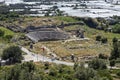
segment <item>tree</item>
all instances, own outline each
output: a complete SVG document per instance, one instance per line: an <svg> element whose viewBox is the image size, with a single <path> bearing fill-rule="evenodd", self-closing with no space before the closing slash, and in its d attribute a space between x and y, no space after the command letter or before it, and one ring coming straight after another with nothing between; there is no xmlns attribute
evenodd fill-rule
<svg viewBox="0 0 120 80"><path fill-rule="evenodd" d="M107 55L103 54L100 53L99 56L100 59L107 59L109 57Z"/></svg>
<svg viewBox="0 0 120 80"><path fill-rule="evenodd" d="M20 63L23 58L22 56L22 52L20 48L17 46L11 46L7 48L3 51L2 58L4 60L9 60L10 64L19 63Z"/></svg>
<svg viewBox="0 0 120 80"><path fill-rule="evenodd" d="M103 38L101 39L102 43L107 43L108 42L107 38Z"/></svg>
<svg viewBox="0 0 120 80"><path fill-rule="evenodd" d="M5 32L0 29L0 37L4 36L4 34Z"/></svg>
<svg viewBox="0 0 120 80"><path fill-rule="evenodd" d="M45 14L45 16L50 16L50 12L51 13L49 9Z"/></svg>
<svg viewBox="0 0 120 80"><path fill-rule="evenodd" d="M58 6L54 6L52 7L54 12L56 10L58 9Z"/></svg>
<svg viewBox="0 0 120 80"><path fill-rule="evenodd" d="M115 60L110 60L110 65L111 67L115 66Z"/></svg>
<svg viewBox="0 0 120 80"><path fill-rule="evenodd" d="M96 41L101 41L101 37L102 38L99 34L97 37L96 35Z"/></svg>
<svg viewBox="0 0 120 80"><path fill-rule="evenodd" d="M85 18L84 20L85 24L92 28L97 28L97 27L99 24L97 20L98 19L90 18Z"/></svg>
<svg viewBox="0 0 120 80"><path fill-rule="evenodd" d="M119 26L118 24L113 27L113 32L116 33L120 33L120 24Z"/></svg>
<svg viewBox="0 0 120 80"><path fill-rule="evenodd" d="M40 79L34 79L37 77L33 77L38 74L34 74L35 72L36 67L35 67L34 63L30 62L24 62L26 63L18 64L17 64L12 67L6 71L6 74L8 75L4 75L4 79L2 80L42 80Z"/></svg>
<svg viewBox="0 0 120 80"><path fill-rule="evenodd" d="M97 59L93 59L93 60L89 62L89 67L95 69L95 70L98 69L106 69L107 67L105 62L103 61L105 60L99 59L95 58Z"/></svg>
<svg viewBox="0 0 120 80"><path fill-rule="evenodd" d="M117 42L113 44L113 50L112 48L110 59L116 59L120 57L120 42Z"/></svg>
<svg viewBox="0 0 120 80"><path fill-rule="evenodd" d="M35 66L34 63L30 62L25 62L27 63L23 63L21 66L22 69L27 69L29 73L30 73L35 70Z"/></svg>
<svg viewBox="0 0 120 80"><path fill-rule="evenodd" d="M117 42L118 40L115 36L112 40L113 44Z"/></svg>

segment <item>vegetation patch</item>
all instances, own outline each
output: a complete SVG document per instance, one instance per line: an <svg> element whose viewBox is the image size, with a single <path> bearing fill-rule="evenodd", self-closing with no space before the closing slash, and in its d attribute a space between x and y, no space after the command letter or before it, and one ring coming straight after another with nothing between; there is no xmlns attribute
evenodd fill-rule
<svg viewBox="0 0 120 80"><path fill-rule="evenodd" d="M15 33L8 29L3 27L0 27L0 30L4 31L4 36L9 35L13 36Z"/></svg>

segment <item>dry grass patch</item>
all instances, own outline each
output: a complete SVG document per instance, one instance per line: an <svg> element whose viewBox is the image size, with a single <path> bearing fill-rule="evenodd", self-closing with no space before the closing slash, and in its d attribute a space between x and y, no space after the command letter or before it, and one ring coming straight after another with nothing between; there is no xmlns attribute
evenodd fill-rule
<svg viewBox="0 0 120 80"><path fill-rule="evenodd" d="M42 46L43 45L50 49L50 51L55 53L57 56L61 57L70 56L71 54L75 54L77 56L85 56L90 55L94 56L99 54L100 53L107 54L108 56L111 50L110 45L104 45L99 43L95 44L95 42L94 42L90 40L91 41L72 41L64 43L64 41L55 41L41 42L37 43L34 45L35 47L38 46ZM39 50L41 49L36 48L36 49L33 50L40 53L41 53L43 52Z"/></svg>

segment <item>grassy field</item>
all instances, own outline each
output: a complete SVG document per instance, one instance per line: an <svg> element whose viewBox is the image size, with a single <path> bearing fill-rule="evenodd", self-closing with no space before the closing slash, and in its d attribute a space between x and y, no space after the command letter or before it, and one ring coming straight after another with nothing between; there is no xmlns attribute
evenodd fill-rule
<svg viewBox="0 0 120 80"><path fill-rule="evenodd" d="M16 34L14 32L6 28L2 27L0 27L0 30L4 31L4 36L0 37L0 42L2 43L6 43L7 41L7 39L5 38L7 35L14 36Z"/></svg>
<svg viewBox="0 0 120 80"><path fill-rule="evenodd" d="M58 17L54 17L54 19L59 20L65 22L75 22L79 21L71 17L59 16Z"/></svg>
<svg viewBox="0 0 120 80"><path fill-rule="evenodd" d="M4 36L8 35L12 35L12 37L15 33L12 31L3 27L0 27L0 31L1 30L5 32Z"/></svg>
<svg viewBox="0 0 120 80"><path fill-rule="evenodd" d="M104 37L109 38L107 39L111 42L114 37L118 38L119 40L120 38L120 34L114 33L106 32L102 30L92 29L94 28L89 28L89 27L85 25L81 26L80 25L77 25L73 26L65 27L65 29L63 30L67 31L74 30L81 29L85 30L85 36L92 39L96 39L94 38L98 35L100 35Z"/></svg>
<svg viewBox="0 0 120 80"><path fill-rule="evenodd" d="M109 49L110 47L110 45L101 45L100 43L96 44L90 41L79 41L69 42L65 43L61 41L54 41L52 42L40 42L35 44L34 46L39 46L44 45L49 48L52 52L56 53L56 55L58 55L60 57L66 57L72 55L70 54L75 54L77 57L82 56L86 56L90 55L94 56L99 54L100 53L107 54L108 56L111 50ZM38 51L36 52L42 53L42 51L40 49L36 48L34 48L34 51Z"/></svg>
<svg viewBox="0 0 120 80"><path fill-rule="evenodd" d="M85 27L86 33L88 37L96 39L94 38L98 35L100 35L104 37L109 38L107 39L111 42L114 37L118 38L119 40L120 38L120 34L113 33L107 32L101 31L103 30L98 30L87 27Z"/></svg>

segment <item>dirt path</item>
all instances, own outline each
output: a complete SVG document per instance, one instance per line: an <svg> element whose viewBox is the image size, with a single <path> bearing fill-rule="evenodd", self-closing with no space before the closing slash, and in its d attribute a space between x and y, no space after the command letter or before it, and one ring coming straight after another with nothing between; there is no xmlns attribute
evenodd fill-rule
<svg viewBox="0 0 120 80"><path fill-rule="evenodd" d="M23 47L21 47L21 50L27 54L23 56L25 57L24 58L23 62L30 61L32 60L34 62L41 62L39 61L43 62L47 62L59 64L63 64L69 66L74 66L74 63L73 62L69 62L57 60L54 60L45 56L38 54L34 54L36 53L31 52L27 49ZM119 67L112 67L113 70L114 69L120 69ZM88 64L87 63L83 66L88 67ZM107 64L108 69L111 69L111 67L108 65ZM45 48L49 50L47 51L51 51L47 48ZM44 45L44 47L45 47L45 46Z"/></svg>

